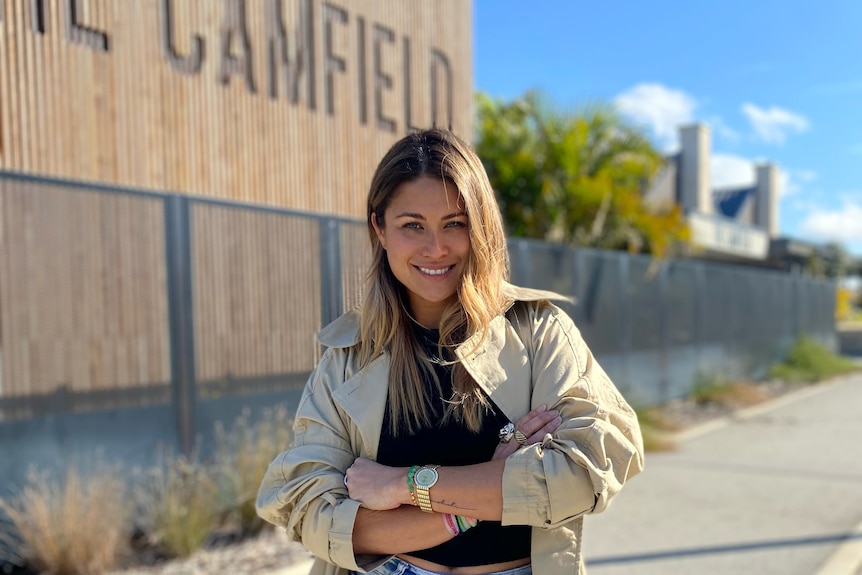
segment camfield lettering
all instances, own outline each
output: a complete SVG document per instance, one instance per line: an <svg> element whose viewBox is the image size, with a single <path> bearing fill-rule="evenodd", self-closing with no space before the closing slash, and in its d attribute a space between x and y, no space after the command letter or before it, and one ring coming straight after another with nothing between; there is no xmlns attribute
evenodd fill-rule
<svg viewBox="0 0 862 575"><path fill-rule="evenodd" d="M87 26L79 21L78 0L65 0L66 13L65 18L65 34L66 40L72 43L84 45L101 52L108 52L109 38L107 33ZM30 0L30 13L31 29L36 33L42 35L46 34L45 5L43 0Z"/></svg>
<svg viewBox="0 0 862 575"><path fill-rule="evenodd" d="M358 80L356 95L360 122L366 125L371 117L378 129L390 132L407 131L414 128L414 110L412 106L413 58L410 38L404 35L399 42L395 31L381 23L367 22L363 16L352 17L346 8L325 1L317 11L313 0L296 0L292 2L296 16L294 29L289 31L285 23L285 0L265 0L265 36L263 40L266 76L266 93L272 99L284 98L293 105L304 104L309 110L316 111L318 107L318 69L322 74L323 107L330 116L338 114L336 94L346 88L344 77L354 66ZM250 95L257 93L253 62L255 47L247 26L246 2L242 0L222 0L222 20L218 40L218 82L227 86L236 77L242 78ZM430 125L451 126L453 121L453 74L449 59L441 49L431 47L428 54L430 87ZM162 53L171 66L183 74L200 74L207 56L206 39L200 34L192 34L189 53L183 55L177 50L173 27L174 0L160 0ZM399 107L393 74L401 72L403 125L399 126L391 111ZM356 49L340 53L337 48L346 44L351 27L355 27ZM387 67L393 56L401 62L400 70ZM374 92L370 99L368 89Z"/></svg>
<svg viewBox="0 0 862 575"><path fill-rule="evenodd" d="M216 37L208 39L203 32L191 32L189 37L178 39L175 27L175 0L158 0L161 54L171 67L185 76L202 74L208 57L215 54L215 80L224 87L240 79L249 94L257 94L258 88L254 64L257 41L263 49L266 91L270 99L284 99L292 105L305 105L311 112L318 109L318 89L322 87L324 111L331 116L338 114L339 93L350 89L345 80L348 71L355 71L358 82L353 89L360 123L367 126L370 121L378 129L389 132L410 131L425 122L433 126L451 127L453 123L453 71L448 56L437 47L428 47L427 59L429 118L415 118L413 83L415 79L414 52L410 38L379 22L369 22L361 15L351 15L347 8L331 3L312 0L264 0L264 38L256 39L250 34L246 0L221 0L221 18ZM65 0L65 40L102 52L109 52L110 34L80 22L80 0ZM45 0L29 0L30 28L39 36L47 33ZM285 4L292 5L295 23L290 31L285 24ZM352 30L356 43L349 48ZM400 126L397 112L400 108L403 112ZM217 49L208 48L208 42L213 43Z"/></svg>

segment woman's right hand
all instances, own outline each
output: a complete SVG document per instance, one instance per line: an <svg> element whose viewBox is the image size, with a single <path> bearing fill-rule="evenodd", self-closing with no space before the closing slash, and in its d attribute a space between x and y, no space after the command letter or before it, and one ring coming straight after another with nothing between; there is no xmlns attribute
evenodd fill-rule
<svg viewBox="0 0 862 575"><path fill-rule="evenodd" d="M547 410L545 405L534 409L514 422L515 429L524 433L527 437L524 446L542 442L546 434L554 432L559 426L562 421L557 410ZM491 460L504 459L523 446L513 437L508 443L499 443Z"/></svg>

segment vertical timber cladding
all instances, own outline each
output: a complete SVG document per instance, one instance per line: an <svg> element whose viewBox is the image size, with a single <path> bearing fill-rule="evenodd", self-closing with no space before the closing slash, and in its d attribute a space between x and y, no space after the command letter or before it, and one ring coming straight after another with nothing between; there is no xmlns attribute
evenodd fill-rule
<svg viewBox="0 0 862 575"><path fill-rule="evenodd" d="M9 170L231 199L348 216L363 216L363 198L375 164L393 142L414 127L449 126L468 140L472 129L472 3L465 0L213 0L198 3L180 0L20 0L0 2L0 167Z"/></svg>

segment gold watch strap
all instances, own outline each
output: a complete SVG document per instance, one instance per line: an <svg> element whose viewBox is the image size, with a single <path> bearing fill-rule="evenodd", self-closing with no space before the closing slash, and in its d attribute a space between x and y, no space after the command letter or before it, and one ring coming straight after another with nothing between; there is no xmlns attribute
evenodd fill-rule
<svg viewBox="0 0 862 575"><path fill-rule="evenodd" d="M425 512L429 513L433 512L432 505L431 507L430 493L428 489L423 488L419 488L417 491L417 498L420 509Z"/></svg>
<svg viewBox="0 0 862 575"><path fill-rule="evenodd" d="M434 485L427 487L421 486L417 484L415 487L415 493L419 508L424 512L428 513L432 513L433 511L430 498L430 488ZM437 465L428 465L423 467L435 470L441 466Z"/></svg>

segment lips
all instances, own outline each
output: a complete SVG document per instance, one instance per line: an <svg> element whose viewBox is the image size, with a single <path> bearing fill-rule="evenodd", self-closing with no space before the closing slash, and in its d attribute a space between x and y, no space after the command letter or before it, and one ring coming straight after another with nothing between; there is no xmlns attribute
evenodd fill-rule
<svg viewBox="0 0 862 575"><path fill-rule="evenodd" d="M456 266L452 265L444 268L439 268L435 269L427 268L419 266L416 266L421 272L427 275L434 276L440 276L445 274L452 270Z"/></svg>

